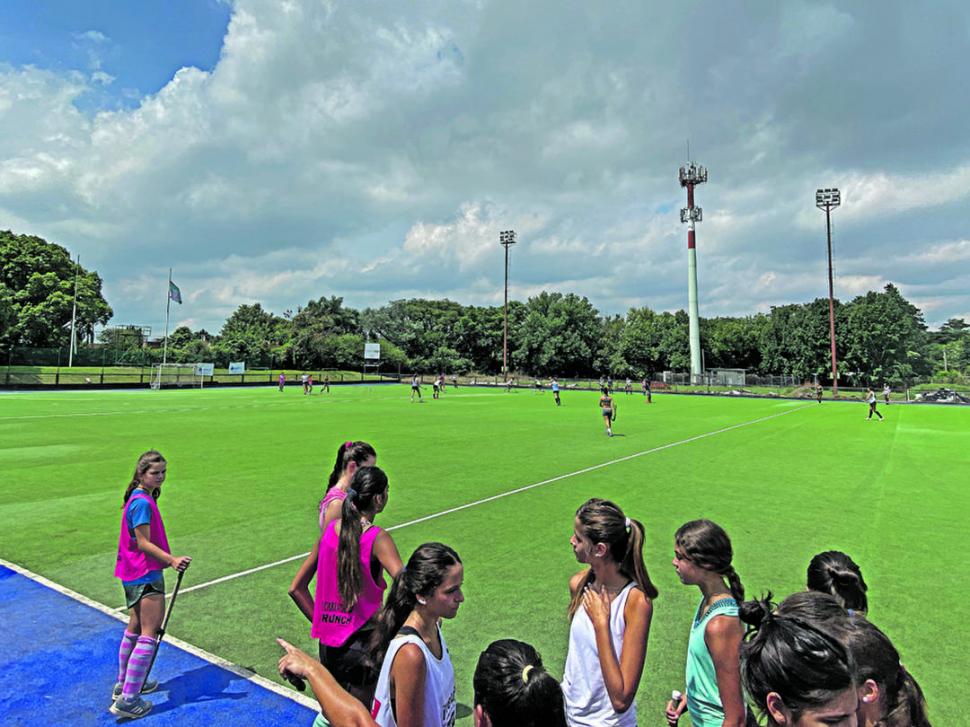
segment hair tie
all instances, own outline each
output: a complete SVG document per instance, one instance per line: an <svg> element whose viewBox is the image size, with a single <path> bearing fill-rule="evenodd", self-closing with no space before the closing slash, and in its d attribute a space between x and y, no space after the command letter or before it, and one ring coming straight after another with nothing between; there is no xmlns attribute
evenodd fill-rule
<svg viewBox="0 0 970 727"><path fill-rule="evenodd" d="M347 450L351 449L354 443L353 441L346 441L344 444L344 449Z"/></svg>
<svg viewBox="0 0 970 727"><path fill-rule="evenodd" d="M524 683L527 683L529 674L534 667L534 665L530 664L523 668L521 676Z"/></svg>
<svg viewBox="0 0 970 727"><path fill-rule="evenodd" d="M346 499L353 501L358 495L357 491L352 488L349 488L346 493Z"/></svg>
<svg viewBox="0 0 970 727"><path fill-rule="evenodd" d="M629 517L625 517L625 528L627 533L629 533L631 529L631 521Z"/></svg>

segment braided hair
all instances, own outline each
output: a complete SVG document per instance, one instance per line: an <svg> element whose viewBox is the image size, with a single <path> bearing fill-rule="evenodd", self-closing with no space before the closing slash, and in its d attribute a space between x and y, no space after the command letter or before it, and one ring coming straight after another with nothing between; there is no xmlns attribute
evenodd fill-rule
<svg viewBox="0 0 970 727"><path fill-rule="evenodd" d="M722 527L710 520L698 519L686 523L679 528L675 535L675 543L683 552L687 560L704 569L715 572L726 579L733 598L740 604L744 601L745 591L742 583L732 564L733 550L730 538Z"/></svg>

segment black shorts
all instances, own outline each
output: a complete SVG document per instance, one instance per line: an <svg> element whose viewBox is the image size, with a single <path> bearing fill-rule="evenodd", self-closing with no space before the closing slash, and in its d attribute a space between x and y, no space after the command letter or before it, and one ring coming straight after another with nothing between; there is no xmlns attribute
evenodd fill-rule
<svg viewBox="0 0 970 727"><path fill-rule="evenodd" d="M376 684L378 672L370 663L369 645L375 626L374 622L370 621L353 634L343 645L337 647L327 646L321 641L319 645L319 660L331 673L336 681L346 689L354 688L361 689Z"/></svg>

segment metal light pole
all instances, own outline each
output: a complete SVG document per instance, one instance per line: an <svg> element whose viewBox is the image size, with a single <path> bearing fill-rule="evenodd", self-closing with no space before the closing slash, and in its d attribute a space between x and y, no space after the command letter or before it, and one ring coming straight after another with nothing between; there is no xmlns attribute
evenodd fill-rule
<svg viewBox="0 0 970 727"><path fill-rule="evenodd" d="M77 301L78 277L80 267L79 256L78 254L75 270L74 285L72 312L69 357L68 367L71 368L73 365L73 358L76 347L76 323Z"/></svg>
<svg viewBox="0 0 970 727"><path fill-rule="evenodd" d="M702 208L694 206L694 187L709 180L706 168L689 160L685 166L680 167L679 176L681 186L687 189L687 207L681 209L681 222L688 224L689 310L689 334L691 369L691 384L700 383L703 367L700 342L698 301L697 270L695 240L695 223L702 220Z"/></svg>
<svg viewBox="0 0 970 727"><path fill-rule="evenodd" d="M816 206L820 209L824 209L826 216L828 264L829 311L831 359L833 386L833 397L838 397L838 391L836 347L834 309L833 274L831 230L831 210L839 206L841 202L840 192L836 187L816 190Z"/></svg>
<svg viewBox="0 0 970 727"><path fill-rule="evenodd" d="M508 284L509 262L509 247L516 242L516 233L512 230L506 230L499 233L500 243L505 249L505 274L504 297L504 314L503 337L503 380L508 381Z"/></svg>

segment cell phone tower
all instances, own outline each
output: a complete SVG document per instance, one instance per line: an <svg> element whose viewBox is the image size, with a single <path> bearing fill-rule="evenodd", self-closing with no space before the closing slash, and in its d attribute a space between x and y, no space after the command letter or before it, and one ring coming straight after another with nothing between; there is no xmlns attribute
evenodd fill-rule
<svg viewBox="0 0 970 727"><path fill-rule="evenodd" d="M689 151L687 165L680 167L679 176L681 186L687 188L687 207L681 209L680 217L682 222L688 225L687 248L688 246L689 322L690 364L691 383L701 383L702 373L702 357L700 339L698 301L697 269L695 239L695 223L702 221L702 208L694 206L694 189L696 185L707 182L708 174L706 167L690 162Z"/></svg>

